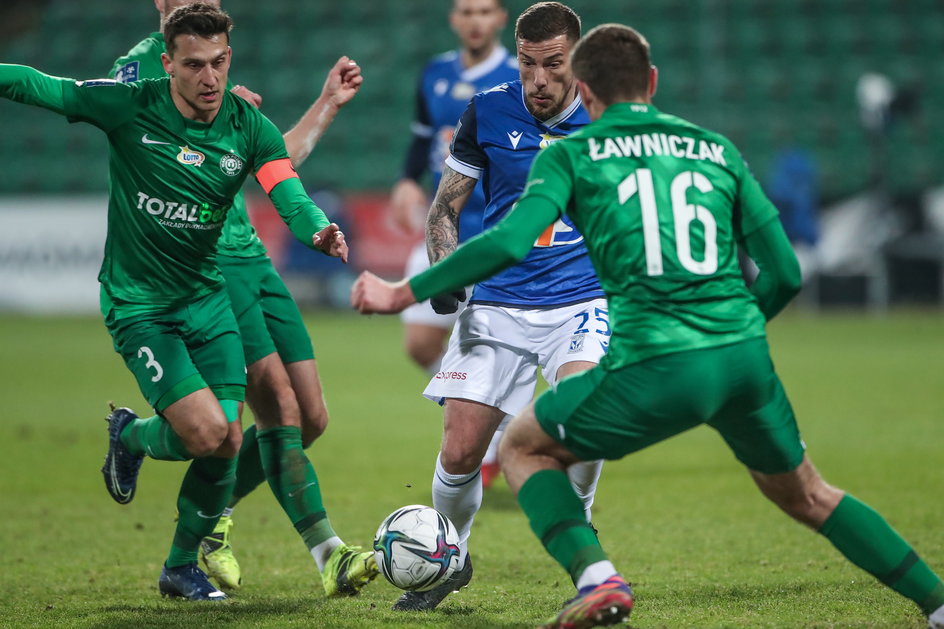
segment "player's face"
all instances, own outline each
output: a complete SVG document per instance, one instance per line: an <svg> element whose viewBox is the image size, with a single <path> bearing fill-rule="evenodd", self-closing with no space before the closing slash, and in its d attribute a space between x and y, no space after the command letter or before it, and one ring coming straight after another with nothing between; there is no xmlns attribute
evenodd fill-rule
<svg viewBox="0 0 944 629"><path fill-rule="evenodd" d="M165 70L172 78L172 88L175 98L175 103L186 117L207 121L213 118L221 105L226 86L231 59L231 50L228 45L228 37L224 32L208 38L191 35L178 35L175 41L176 47L172 57L165 54L162 58Z"/></svg>
<svg viewBox="0 0 944 629"><path fill-rule="evenodd" d="M560 35L541 42L531 42L519 39L517 43L520 76L522 81L527 109L539 120L547 120L564 110L575 99L576 89L570 61L571 44L565 35Z"/></svg>
<svg viewBox="0 0 944 629"><path fill-rule="evenodd" d="M493 45L497 40L499 31L505 26L507 19L507 12L498 4L497 0L455 0L450 16L450 25L459 38L463 48L474 51L486 49Z"/></svg>

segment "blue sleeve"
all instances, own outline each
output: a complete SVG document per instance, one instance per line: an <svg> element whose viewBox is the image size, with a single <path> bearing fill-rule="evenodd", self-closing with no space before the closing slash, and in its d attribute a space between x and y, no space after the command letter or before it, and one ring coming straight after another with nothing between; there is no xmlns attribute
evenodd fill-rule
<svg viewBox="0 0 944 629"><path fill-rule="evenodd" d="M412 139L405 160L403 172L403 177L418 181L427 170L434 131L423 89L422 77L417 87L415 119L411 127L412 133Z"/></svg>
<svg viewBox="0 0 944 629"><path fill-rule="evenodd" d="M447 165L464 175L478 177L474 171L481 171L486 168L488 161L485 152L478 144L476 99L473 99L461 117L455 131L450 148L450 155L447 159Z"/></svg>

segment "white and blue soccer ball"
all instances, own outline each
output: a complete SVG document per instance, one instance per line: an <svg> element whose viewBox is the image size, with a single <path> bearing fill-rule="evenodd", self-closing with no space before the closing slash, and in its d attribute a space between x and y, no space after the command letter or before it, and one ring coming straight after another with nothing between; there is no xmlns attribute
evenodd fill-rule
<svg viewBox="0 0 944 629"><path fill-rule="evenodd" d="M420 505L410 505L398 509L385 518L376 534L373 546L376 562L385 578L398 588L413 591L427 591L443 583L458 569L459 558L458 533L449 519L431 507Z"/></svg>

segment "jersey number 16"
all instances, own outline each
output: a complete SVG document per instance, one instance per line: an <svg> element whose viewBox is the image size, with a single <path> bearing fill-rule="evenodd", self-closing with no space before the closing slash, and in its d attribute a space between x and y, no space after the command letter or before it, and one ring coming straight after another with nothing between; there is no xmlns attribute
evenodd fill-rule
<svg viewBox="0 0 944 629"><path fill-rule="evenodd" d="M685 269L697 275L709 275L715 273L718 267L717 225L713 216L705 207L688 203L687 192L692 186L705 194L713 189L712 183L702 174L690 170L679 174L673 179L670 186L675 232L676 253L679 261ZM641 210L648 276L663 275L663 262L658 213L651 169L641 168L628 175L616 188L621 206L638 193ZM700 261L694 259L691 248L691 223L696 220L702 224L704 232L704 259Z"/></svg>

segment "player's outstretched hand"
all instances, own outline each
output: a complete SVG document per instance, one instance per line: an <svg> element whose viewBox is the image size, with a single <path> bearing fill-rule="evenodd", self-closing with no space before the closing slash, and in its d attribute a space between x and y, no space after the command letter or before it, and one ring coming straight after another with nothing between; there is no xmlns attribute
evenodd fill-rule
<svg viewBox="0 0 944 629"><path fill-rule="evenodd" d="M458 309L458 303L466 300L466 292L464 288L456 291L438 294L430 299L430 304L435 313L442 315L454 314Z"/></svg>
<svg viewBox="0 0 944 629"><path fill-rule="evenodd" d="M232 93L242 98L257 108L261 107L262 101L262 97L258 94L241 85L236 85L231 90Z"/></svg>
<svg viewBox="0 0 944 629"><path fill-rule="evenodd" d="M400 312L410 305L416 302L407 279L394 283L386 281L365 270L358 278L352 287L351 296L351 305L362 314L371 314L375 313L388 314Z"/></svg>
<svg viewBox="0 0 944 629"><path fill-rule="evenodd" d="M328 73L322 91L322 97L329 99L336 107L340 108L352 99L356 94L363 82L360 65L346 56L341 56Z"/></svg>
<svg viewBox="0 0 944 629"><path fill-rule="evenodd" d="M314 246L331 256L340 258L342 262L346 264L348 260L349 249L343 233L337 224L331 223L313 236L312 238Z"/></svg>

